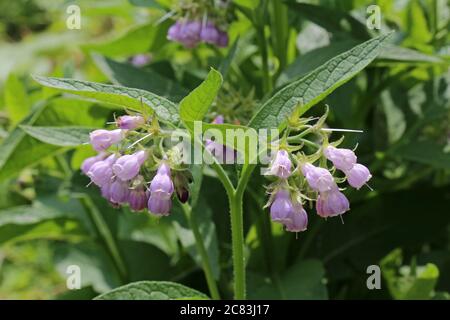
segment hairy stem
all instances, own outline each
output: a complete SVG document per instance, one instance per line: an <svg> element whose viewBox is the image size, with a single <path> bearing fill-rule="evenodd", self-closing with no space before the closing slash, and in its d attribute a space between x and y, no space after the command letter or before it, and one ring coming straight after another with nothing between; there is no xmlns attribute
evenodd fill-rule
<svg viewBox="0 0 450 320"><path fill-rule="evenodd" d="M215 300L219 300L220 296L218 288L215 280L213 274L212 268L208 256L205 245L196 220L192 215L192 211L191 207L187 204L183 204L182 207L189 224L190 228L194 235L197 250L200 255L202 262L202 267L204 272L208 287L211 297Z"/></svg>

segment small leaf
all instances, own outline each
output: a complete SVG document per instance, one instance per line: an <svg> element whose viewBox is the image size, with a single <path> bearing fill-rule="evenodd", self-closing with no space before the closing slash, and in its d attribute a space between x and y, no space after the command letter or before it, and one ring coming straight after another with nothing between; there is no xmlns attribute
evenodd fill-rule
<svg viewBox="0 0 450 320"><path fill-rule="evenodd" d="M139 281L115 289L109 292L103 294L95 298L97 300L166 300L189 299L209 299L206 295L198 291L177 283L161 281Z"/></svg>
<svg viewBox="0 0 450 320"><path fill-rule="evenodd" d="M26 133L42 142L53 145L70 147L71 146L77 146L89 142L89 133L94 130L93 128L75 127L42 127L25 125L21 125L20 128L22 128Z"/></svg>
<svg viewBox="0 0 450 320"><path fill-rule="evenodd" d="M27 95L26 91L22 83L15 74L10 74L5 84L5 88L4 92L5 96L5 103L6 109L11 120L13 124L17 123L21 120L27 115L30 110L30 106L28 102Z"/></svg>
<svg viewBox="0 0 450 320"><path fill-rule="evenodd" d="M160 119L174 123L179 122L178 110L177 106L172 102L164 98L144 90L91 82L72 79L58 78L50 78L38 76L34 76L35 80L42 85L85 97L94 99L111 104L129 108L131 110L142 112L142 104L146 105L155 111Z"/></svg>
<svg viewBox="0 0 450 320"><path fill-rule="evenodd" d="M187 96L180 102L180 116L183 122L197 121L201 121L204 117L212 103L213 103L220 88L222 83L222 76L218 71L211 69L206 79L196 88Z"/></svg>
<svg viewBox="0 0 450 320"><path fill-rule="evenodd" d="M351 49L332 59L301 79L288 85L274 95L265 103L262 106L250 122L250 126L257 129L264 128L277 128L283 125L291 113L301 104L300 114L304 113L317 103L322 100L337 88L348 81L373 61L382 49L384 43L389 35L383 35L365 42Z"/></svg>

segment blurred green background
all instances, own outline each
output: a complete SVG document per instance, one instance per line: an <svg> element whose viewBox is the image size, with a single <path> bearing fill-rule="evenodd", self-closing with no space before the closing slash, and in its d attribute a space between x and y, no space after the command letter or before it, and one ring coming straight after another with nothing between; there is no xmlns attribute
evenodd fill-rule
<svg viewBox="0 0 450 320"><path fill-rule="evenodd" d="M128 282L140 280L171 280L208 293L191 233L178 209L167 219L156 220L148 215L110 208L95 189L86 189L87 180L79 171L80 162L93 152L88 146L74 148L49 145L26 134L19 125L102 127L114 117L110 108L41 87L31 78L32 74L82 79L145 89L178 102L204 78L210 66L221 67L233 53L224 86L214 106L214 115L222 113L229 122L245 124L261 101L268 97L261 83L262 62L258 50L256 32L244 12L232 6L229 15L230 48L218 49L204 45L190 51L165 39L171 21L163 18L176 1L117 0L79 1L0 0L0 299L88 299ZM365 130L363 134L346 134L345 146L358 146L359 159L373 171L372 191L349 192L353 209L344 216L345 224L336 219L321 221L311 212L309 230L297 237L270 223L267 210L262 210L265 200L264 180L255 172L245 196L245 228L247 245L249 298L326 299L450 299L450 81L450 6L447 0L350 0L346 1L316 0L283 6L288 18L283 44L270 32L275 22L268 17L263 23L269 44L269 67L275 89L308 73L332 57L381 32L396 30L392 43L369 68L337 90L310 113L320 115L324 104L330 105L329 127ZM217 180L206 172L203 181L200 201L194 211L206 242L209 256L223 296L231 298L231 282L229 218L225 194ZM66 289L66 267L75 264L82 269L82 290ZM381 31L366 29L367 7L375 3L382 10ZM72 3L81 8L81 30L69 30L66 26L67 8ZM382 290L367 290L368 265L381 265ZM151 62L141 68L130 64L130 58L138 54L147 54ZM231 3L251 9L257 2L238 0Z"/></svg>

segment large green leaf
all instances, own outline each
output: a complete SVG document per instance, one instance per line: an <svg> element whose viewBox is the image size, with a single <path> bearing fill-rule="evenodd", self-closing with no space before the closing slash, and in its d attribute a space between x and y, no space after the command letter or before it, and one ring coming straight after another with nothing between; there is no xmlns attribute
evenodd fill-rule
<svg viewBox="0 0 450 320"><path fill-rule="evenodd" d="M83 45L83 49L103 54L109 56L128 56L150 51L153 49L162 47L163 44L167 42L166 36L170 21L166 21L160 24L153 22L141 25L134 26L117 37L112 39L100 42L98 41Z"/></svg>
<svg viewBox="0 0 450 320"><path fill-rule="evenodd" d="M177 283L160 281L162 282L154 281L139 281L120 287L96 297L97 300L167 300L190 299L209 299L206 295L200 292Z"/></svg>
<svg viewBox="0 0 450 320"><path fill-rule="evenodd" d="M364 40L369 39L369 34L368 30L364 24L354 17L346 12L341 11L324 6L320 6L306 3L300 3L295 0L288 0L287 5L293 10L294 10L303 17L319 25L324 28L329 32L334 33L341 33L346 35L347 37L349 33L356 38Z"/></svg>
<svg viewBox="0 0 450 320"><path fill-rule="evenodd" d="M106 122L106 118L109 114L110 110L93 105L91 102L62 98L58 98L50 101L43 101L34 106L32 113L21 122L21 125L30 126L72 126L97 127L102 125ZM53 155L64 150L59 146L49 145L29 135L18 125L0 144L0 181L6 179L15 175L25 168L36 164L43 159Z"/></svg>
<svg viewBox="0 0 450 320"><path fill-rule="evenodd" d="M283 299L320 300L327 299L328 295L324 280L325 272L323 265L319 260L309 260L301 261L299 260L287 270L280 274L280 282L279 287L272 283L273 284L263 284L256 278L251 285L251 290L249 290L249 298L254 299Z"/></svg>
<svg viewBox="0 0 450 320"><path fill-rule="evenodd" d="M206 79L202 83L180 102L180 116L183 122L200 121L203 119L212 103L213 103L220 88L222 83L222 76L218 71L211 69Z"/></svg>
<svg viewBox="0 0 450 320"><path fill-rule="evenodd" d="M89 142L89 134L94 128L74 127L45 127L37 126L21 125L20 128L22 128L26 133L40 141L44 142L48 144L67 147L76 146Z"/></svg>
<svg viewBox="0 0 450 320"><path fill-rule="evenodd" d="M188 91L173 80L165 77L150 69L137 68L130 64L117 62L106 57L98 55L94 55L94 60L99 67L109 78L113 83L133 88L141 89L149 91L166 98L169 98L173 101L177 102L187 95Z"/></svg>
<svg viewBox="0 0 450 320"><path fill-rule="evenodd" d="M396 155L405 159L417 162L437 168L450 169L450 152L446 151L444 145L440 145L433 141L413 141L407 144L400 147L396 150Z"/></svg>
<svg viewBox="0 0 450 320"><path fill-rule="evenodd" d="M58 78L50 78L38 76L34 76L34 79L42 85L85 97L94 99L114 105L119 106L126 107L132 110L142 112L143 104L153 109L160 119L172 122L178 122L179 119L177 106L172 102L164 98L144 90L91 82L72 79Z"/></svg>
<svg viewBox="0 0 450 320"><path fill-rule="evenodd" d="M284 124L288 117L297 107L301 105L300 109L301 113L305 112L332 92L337 88L348 81L373 61L382 49L385 42L389 35L383 35L365 42L337 56L321 66L301 79L285 87L265 102L250 122L250 126L257 129L262 128L277 128Z"/></svg>

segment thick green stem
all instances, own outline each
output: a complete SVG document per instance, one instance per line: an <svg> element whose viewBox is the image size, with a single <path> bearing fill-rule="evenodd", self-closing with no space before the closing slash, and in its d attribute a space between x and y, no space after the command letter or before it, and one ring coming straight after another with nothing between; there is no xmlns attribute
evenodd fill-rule
<svg viewBox="0 0 450 320"><path fill-rule="evenodd" d="M192 215L192 211L190 206L188 204L184 204L182 207L191 229L194 235L197 250L200 255L202 262L202 267L204 272L208 287L211 297L215 300L220 300L220 296L218 288L215 280L213 274L212 268L208 256L205 245L196 220Z"/></svg>
<svg viewBox="0 0 450 320"><path fill-rule="evenodd" d="M231 221L232 245L233 256L234 278L234 298L238 300L242 300L246 298L246 284L245 267L244 244L243 219L242 198L235 195L229 199L230 203Z"/></svg>
<svg viewBox="0 0 450 320"><path fill-rule="evenodd" d="M124 283L128 282L128 275L125 263L121 255L117 244L108 226L103 217L89 196L85 194L80 196L80 200L83 205L88 213L100 237L103 241L112 259L122 281Z"/></svg>

